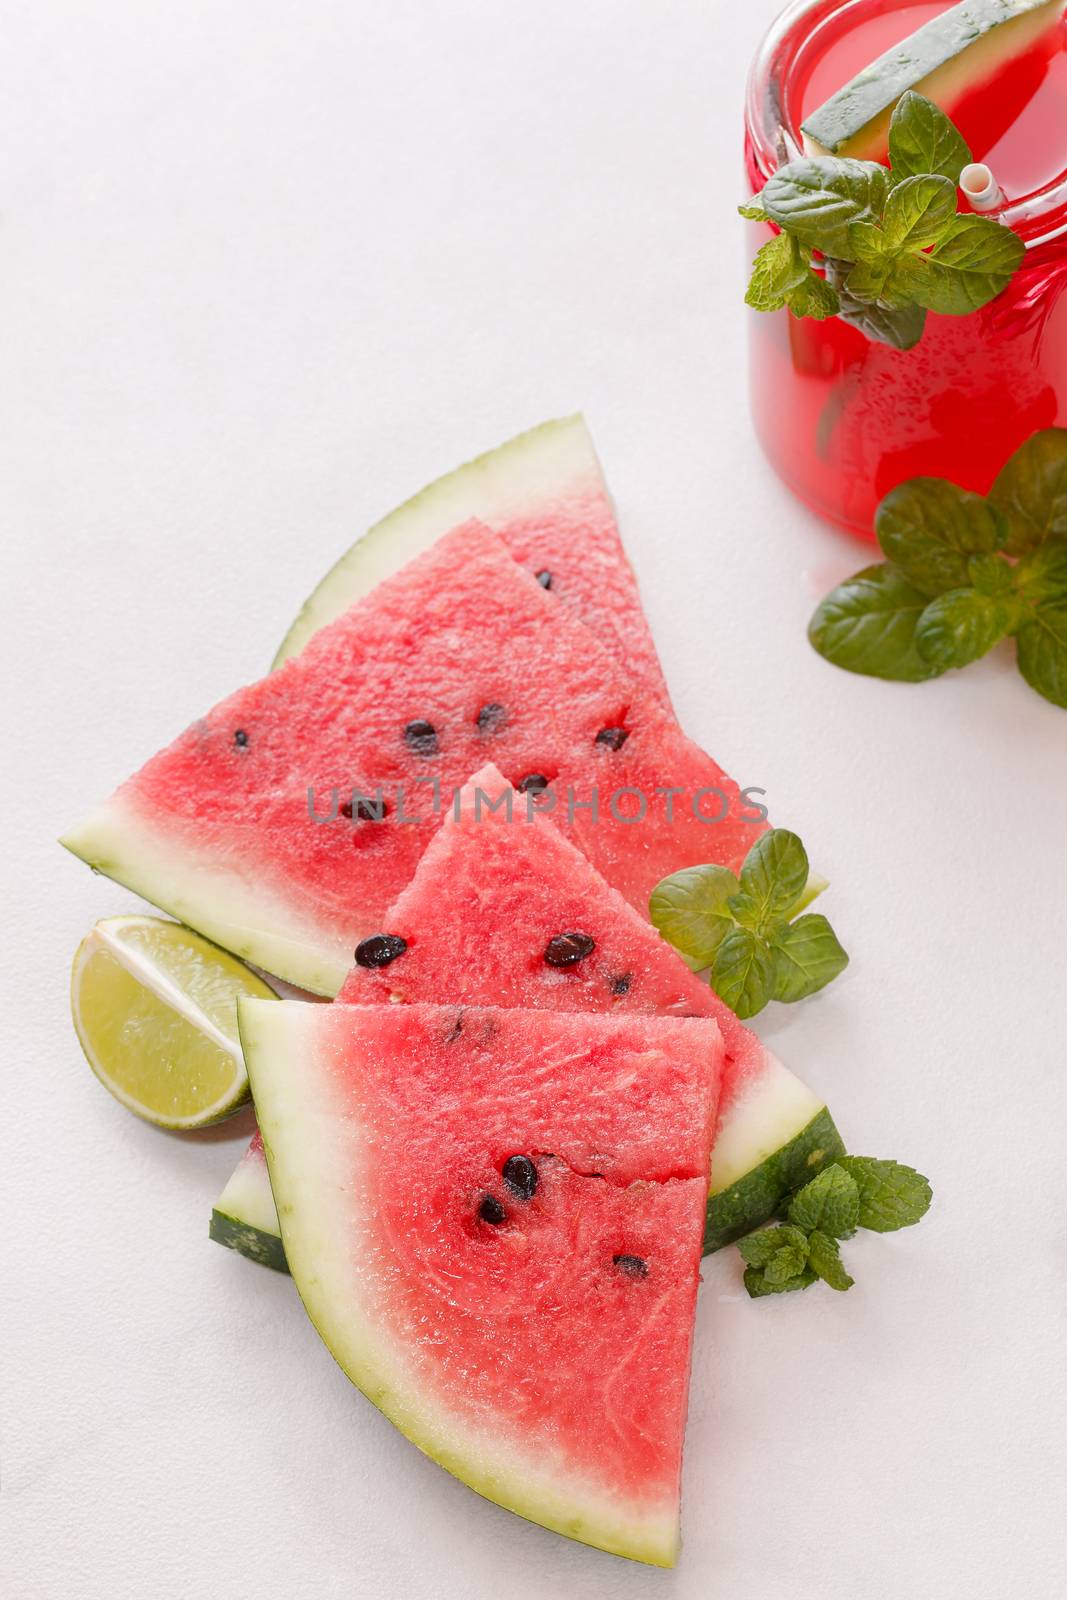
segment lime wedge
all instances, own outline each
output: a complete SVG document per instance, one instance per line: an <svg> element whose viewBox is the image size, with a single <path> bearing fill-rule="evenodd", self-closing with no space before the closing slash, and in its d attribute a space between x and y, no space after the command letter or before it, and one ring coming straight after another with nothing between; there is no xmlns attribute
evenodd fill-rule
<svg viewBox="0 0 1067 1600"><path fill-rule="evenodd" d="M231 1115L250 1095L237 1029L236 1000L239 995L273 998L273 990L239 961L182 925L149 916L120 916L100 920L79 946L73 962L71 997L73 1024L89 1064L111 1094L132 1112L167 1129L200 1129Z"/></svg>

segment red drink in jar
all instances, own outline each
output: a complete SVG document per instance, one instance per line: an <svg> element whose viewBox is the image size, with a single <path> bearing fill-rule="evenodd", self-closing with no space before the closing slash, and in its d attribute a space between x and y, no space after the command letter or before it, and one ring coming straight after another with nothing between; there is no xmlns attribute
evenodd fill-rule
<svg viewBox="0 0 1067 1600"><path fill-rule="evenodd" d="M779 475L814 510L860 536L872 539L875 506L896 483L922 474L949 478L970 489L985 492L1007 457L1037 429L1067 422L1067 24L1062 22L948 110L978 160L990 166L1005 198L995 212L1027 245L1024 261L1007 290L980 310L964 316L928 315L922 340L908 351L881 344L836 317L822 322L797 318L788 311L750 314L751 407L760 441ZM781 161L799 150L801 121L877 57L949 7L924 0L801 0L786 12L763 44L750 76L746 113L746 167L752 193L759 190ZM756 245L770 236L765 225L750 226Z"/></svg>

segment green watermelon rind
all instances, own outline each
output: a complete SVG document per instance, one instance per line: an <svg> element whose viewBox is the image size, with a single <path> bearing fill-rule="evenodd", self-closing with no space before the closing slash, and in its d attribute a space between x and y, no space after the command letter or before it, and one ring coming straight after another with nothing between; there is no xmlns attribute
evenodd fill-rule
<svg viewBox="0 0 1067 1600"><path fill-rule="evenodd" d="M774 1216L782 1200L813 1177L824 1166L846 1153L845 1146L828 1110L824 1107L795 1137L749 1173L719 1192L710 1194L703 1254L710 1254L745 1236Z"/></svg>
<svg viewBox="0 0 1067 1600"><path fill-rule="evenodd" d="M548 504L583 488L606 497L606 488L589 432L580 414L548 421L477 457L431 483L366 531L326 574L296 615L272 662L273 671L304 648L311 636L429 547L452 528L474 517L490 526L527 513L531 504Z"/></svg>
<svg viewBox="0 0 1067 1600"><path fill-rule="evenodd" d="M642 1516L639 1505L609 1502L602 1496L587 1491L583 1508L576 1507L574 1487L560 1486L534 1462L517 1459L504 1467L490 1437L481 1445L473 1429L463 1430L426 1396L415 1395L396 1355L365 1321L358 1327L356 1317L336 1325L330 1311L331 1285L344 1282L342 1262L347 1241L345 1213L325 1214L328 1199L340 1206L353 1177L350 1167L330 1175L330 1151L324 1146L319 1115L302 1116L301 1097L287 1095L294 1053L300 1053L300 1013L308 1008L261 1003L238 1009L239 1030L259 1112L261 1133L272 1186L280 1192L319 1189L320 1207L304 1207L301 1215L282 1207L282 1234L289 1258L314 1260L314 1271L293 1275L308 1315L338 1365L375 1406L420 1450L479 1494L530 1521L575 1540L649 1565L672 1566L677 1553L678 1534L675 1516ZM284 1127L288 1163L276 1133ZM284 1015L273 1021L265 1008ZM317 1224L308 1218L316 1210Z"/></svg>
<svg viewBox="0 0 1067 1600"><path fill-rule="evenodd" d="M289 1271L281 1238L278 1217L265 1160L257 1140L253 1141L234 1170L213 1209L209 1229L211 1239L256 1263L284 1273Z"/></svg>
<svg viewBox="0 0 1067 1600"><path fill-rule="evenodd" d="M960 4L937 16L872 62L822 105L807 116L801 126L806 154L815 156L829 154L856 157L879 157L885 150L890 119L897 102L909 89L921 93L950 112L963 93L989 80L1003 63L1028 48L1063 10L1063 0L963 0Z"/></svg>
<svg viewBox="0 0 1067 1600"><path fill-rule="evenodd" d="M257 1264L288 1275L289 1269L280 1233L253 1226L241 1220L240 1216L230 1215L216 1207L212 1212L209 1228L209 1236L211 1240L238 1253Z"/></svg>

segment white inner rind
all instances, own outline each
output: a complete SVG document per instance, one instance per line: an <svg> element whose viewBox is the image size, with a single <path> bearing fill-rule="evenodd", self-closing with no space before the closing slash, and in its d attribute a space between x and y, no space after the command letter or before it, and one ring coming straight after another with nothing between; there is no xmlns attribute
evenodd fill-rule
<svg viewBox="0 0 1067 1600"><path fill-rule="evenodd" d="M281 1223L281 1233L289 1268L312 1322L346 1374L414 1444L481 1495L566 1536L630 1558L657 1565L673 1565L679 1543L675 1503L653 1504L612 1495L580 1473L560 1453L555 1460L526 1455L510 1435L506 1441L458 1416L411 1369L401 1349L376 1324L363 1284L352 1266L351 1240L359 1228L358 1199L363 1148L360 1130L329 1075L318 1067L317 1040L333 1013L312 1005L240 1002L240 1029Z"/></svg>
<svg viewBox="0 0 1067 1600"><path fill-rule="evenodd" d="M280 1226L265 1158L258 1145L252 1145L246 1151L228 1181L213 1209L238 1224L273 1237L280 1237Z"/></svg>
<svg viewBox="0 0 1067 1600"><path fill-rule="evenodd" d="M360 933L330 935L320 924L298 919L292 902L271 890L262 871L243 873L220 864L217 855L199 854L193 836L184 833L179 845L124 798L121 791L63 837L60 842L96 870L126 886L233 953L311 993L333 995L341 987L351 965L353 947Z"/></svg>
<svg viewBox="0 0 1067 1600"><path fill-rule="evenodd" d="M542 506L549 515L554 504L575 494L608 495L590 435L580 415L544 423L440 478L369 529L329 571L301 609L272 664L276 668L303 648L311 636L456 526L474 517L491 527L528 515L532 506Z"/></svg>
<svg viewBox="0 0 1067 1600"><path fill-rule="evenodd" d="M753 1171L797 1136L824 1107L825 1102L797 1078L766 1048L763 1053L763 1070L744 1087L725 1115L718 1129L712 1156L710 1193L713 1197Z"/></svg>

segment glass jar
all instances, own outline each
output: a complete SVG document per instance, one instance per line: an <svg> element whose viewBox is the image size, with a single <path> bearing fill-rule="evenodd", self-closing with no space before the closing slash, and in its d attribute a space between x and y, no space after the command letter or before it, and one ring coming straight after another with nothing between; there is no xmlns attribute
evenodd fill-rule
<svg viewBox="0 0 1067 1600"><path fill-rule="evenodd" d="M1034 430L1067 422L1067 187L1067 119L1063 118L1060 78L1052 86L1050 132L1058 134L1045 158L1053 170L1031 194L1013 194L1010 173L996 173L1008 197L994 214L1019 233L1028 249L1012 284L987 307L963 317L929 315L921 342L907 352L881 344L835 317L819 323L787 312L750 313L750 402L757 435L774 468L793 491L819 514L865 539L873 539L873 515L879 501L896 483L921 474L944 477L984 493L1007 458ZM754 61L747 88L745 166L750 192L757 192L783 159L799 154L803 93L830 41L839 43L855 26L882 19L897 32L873 50L873 55L913 30L933 8L913 0L797 0L770 31ZM748 223L754 250L771 235L766 224ZM1001 92L993 103L1003 125L1010 96ZM1020 104L1032 103L1033 85L1020 87Z"/></svg>

